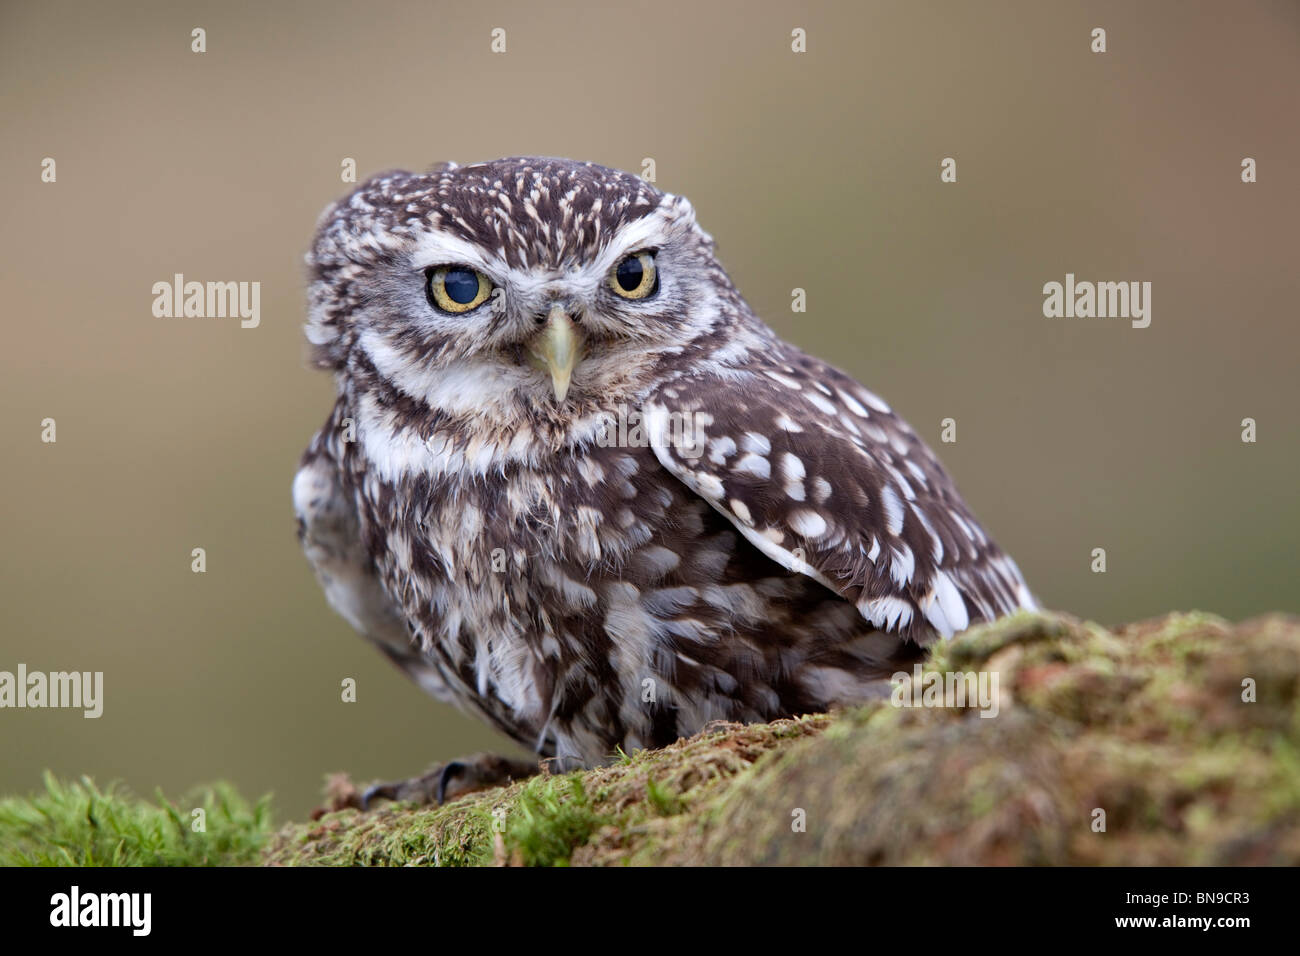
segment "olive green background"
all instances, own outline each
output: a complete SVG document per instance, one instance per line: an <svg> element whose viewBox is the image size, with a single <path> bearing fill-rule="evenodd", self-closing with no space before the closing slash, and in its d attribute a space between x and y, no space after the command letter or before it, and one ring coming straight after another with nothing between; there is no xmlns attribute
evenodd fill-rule
<svg viewBox="0 0 1300 956"><path fill-rule="evenodd" d="M1268 609L1299 610L1295 558L1300 544L1297 223L1300 219L1300 6L1292 2L954 3L362 3L4 3L0 13L0 113L3 449L0 668L103 670L105 713L97 722L70 711L0 711L0 794L33 789L42 770L122 779L143 793L226 776L252 794L273 789L285 816L305 813L330 769L364 778L407 776L433 760L504 745L491 731L426 698L329 611L296 544L289 489L297 457L332 402L329 378L304 366L302 258L320 209L345 191L339 162L353 156L361 174L517 154L566 155L635 171L652 156L660 188L690 196L739 288L778 332L847 370L891 402L936 448L990 532L1014 555L1044 603L1111 623L1193 606L1239 619ZM1041 286L1070 272L1082 279L1151 281L1153 324L1139 331L1120 320L1043 318ZM151 286L180 272L190 279L262 282L261 327L241 330L237 319L154 319ZM1107 29L1109 52L1090 53L1090 29ZM1258 184L1239 181L1244 156L1258 160ZM1258 444L1240 442L1242 418L1258 420ZM190 29L207 29L207 53L190 53ZM506 28L508 52L489 52L491 28ZM942 418L957 419L958 442L939 443ZM939 162L956 158L958 183L940 183ZM1107 549L1108 573L1090 573L1092 548ZM57 184L39 181L44 156L57 159ZM42 418L57 419L57 444L40 442ZM790 52L792 28L807 29L807 53ZM790 312L792 288L807 289L807 313ZM358 680L357 703L339 701L344 677ZM190 572L193 547L207 549L207 573Z"/></svg>

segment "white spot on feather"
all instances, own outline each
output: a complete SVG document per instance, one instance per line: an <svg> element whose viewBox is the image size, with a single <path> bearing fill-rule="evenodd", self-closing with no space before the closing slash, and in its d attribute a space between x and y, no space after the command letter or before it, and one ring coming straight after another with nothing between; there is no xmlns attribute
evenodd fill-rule
<svg viewBox="0 0 1300 956"><path fill-rule="evenodd" d="M719 436L710 443L709 461L717 465L723 465L726 458L736 453L737 448L734 440L728 436Z"/></svg>
<svg viewBox="0 0 1300 956"><path fill-rule="evenodd" d="M821 411L828 415L837 416L839 412L836 406L830 401L815 392L805 392L804 396L807 400Z"/></svg>
<svg viewBox="0 0 1300 956"><path fill-rule="evenodd" d="M947 573L943 571L937 571L935 575L932 590L921 603L926 618L944 638L949 638L959 631L965 630L969 623L968 614L961 594Z"/></svg>
<svg viewBox="0 0 1300 956"><path fill-rule="evenodd" d="M857 607L866 619L881 629L890 630L907 626L911 621L913 614L913 608L906 600L898 597L886 595L874 598L865 598L858 602Z"/></svg>
<svg viewBox="0 0 1300 956"><path fill-rule="evenodd" d="M898 546L891 549L893 559L890 565L891 576L898 587L902 588L910 583L915 571L915 557L910 547L905 543L900 542Z"/></svg>
<svg viewBox="0 0 1300 956"><path fill-rule="evenodd" d="M731 498L729 502L730 507L734 515L746 525L750 526L754 525L751 513L747 505L742 501L736 498Z"/></svg>
<svg viewBox="0 0 1300 956"><path fill-rule="evenodd" d="M796 391L800 391L801 387L800 383L794 379L770 370L764 370L764 374L786 387Z"/></svg>
<svg viewBox="0 0 1300 956"><path fill-rule="evenodd" d="M792 529L797 533L807 538L816 538L822 536L827 531L827 523L821 515L808 509L800 509L793 512L790 516L789 522Z"/></svg>
<svg viewBox="0 0 1300 956"><path fill-rule="evenodd" d="M840 398L846 407L854 414L861 418L868 418L869 414L865 407L861 404L848 393L842 390L837 390Z"/></svg>
<svg viewBox="0 0 1300 956"><path fill-rule="evenodd" d="M803 462L796 456L789 452L785 452L781 457L780 462L780 467L785 478L792 481L804 479L806 472Z"/></svg>
<svg viewBox="0 0 1300 956"><path fill-rule="evenodd" d="M724 484L715 476L708 473L700 473L693 476L700 493L710 499L721 499L725 493Z"/></svg>
<svg viewBox="0 0 1300 956"><path fill-rule="evenodd" d="M859 387L859 395L868 406L884 414L891 414L891 408L880 398L864 388Z"/></svg>
<svg viewBox="0 0 1300 956"><path fill-rule="evenodd" d="M765 480L770 478L770 463L767 458L757 454L749 453L741 457L732 467L732 471L748 473Z"/></svg>
<svg viewBox="0 0 1300 956"><path fill-rule="evenodd" d="M902 532L904 517L902 505L897 494L890 485L884 484L881 491L881 499L887 531L894 536Z"/></svg>

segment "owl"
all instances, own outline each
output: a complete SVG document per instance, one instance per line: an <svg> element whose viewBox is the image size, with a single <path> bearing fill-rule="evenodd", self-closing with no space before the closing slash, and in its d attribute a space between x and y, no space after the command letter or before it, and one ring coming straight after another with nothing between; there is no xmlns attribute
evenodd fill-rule
<svg viewBox="0 0 1300 956"><path fill-rule="evenodd" d="M890 676L919 658L929 643L1035 602L1017 567L975 520L935 456L888 404L849 376L782 340L755 315L727 276L690 203L635 176L590 163L528 157L376 175L323 213L311 251L307 334L317 366L333 372L337 399L303 457L292 488L300 539L331 606L428 693L481 718L528 749L572 767L596 765L621 751L665 745L717 721L757 722L849 705L888 693ZM407 783L379 786L373 794L441 799L460 782L474 787L531 771L515 760L481 757L452 762Z"/></svg>

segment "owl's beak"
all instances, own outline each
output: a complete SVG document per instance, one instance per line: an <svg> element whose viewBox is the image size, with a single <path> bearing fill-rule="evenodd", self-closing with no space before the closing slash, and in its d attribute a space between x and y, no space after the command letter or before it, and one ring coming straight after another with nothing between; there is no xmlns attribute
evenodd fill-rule
<svg viewBox="0 0 1300 956"><path fill-rule="evenodd" d="M541 368L550 373L557 402L563 401L569 388L572 372L580 357L581 343L573 323L560 303L555 303L550 309L543 329L532 343L531 351Z"/></svg>

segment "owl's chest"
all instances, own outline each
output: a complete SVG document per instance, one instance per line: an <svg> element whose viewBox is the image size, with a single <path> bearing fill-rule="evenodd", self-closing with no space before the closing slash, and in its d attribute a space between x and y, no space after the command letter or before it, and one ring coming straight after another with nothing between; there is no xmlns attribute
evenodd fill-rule
<svg viewBox="0 0 1300 956"><path fill-rule="evenodd" d="M367 489L363 530L386 591L396 602L415 642L458 697L522 738L541 732L550 719L582 723L577 714L598 708L583 720L604 727L625 700L632 700L670 632L672 615L701 612L688 608L687 583L702 585L707 576L720 576L731 560L736 535L711 526L716 514L659 466L650 449L593 449L589 454L563 456L533 468L508 469L504 474L427 480Z"/></svg>
<svg viewBox="0 0 1300 956"><path fill-rule="evenodd" d="M652 549L660 566L675 563L663 550L688 551L693 537L703 530L708 508L662 469L649 448L591 448L496 473L420 479L383 489L369 496L370 534L377 563L409 618L419 621L426 636L463 643L490 635L549 645L556 640L581 640L584 629L595 626L611 585L643 577L647 549Z"/></svg>
<svg viewBox="0 0 1300 956"><path fill-rule="evenodd" d="M745 541L729 522L662 468L650 448L592 448L588 454L566 456L489 476L479 474L366 486L363 531L387 593L398 604L413 638L455 696L522 741L595 759L619 742L669 741L723 715L768 716L787 711L785 694L752 677L770 667L775 674L795 659L793 645L827 601L821 586L775 565ZM824 635L860 624L851 604L836 602L844 614L813 628ZM666 693L671 686L676 709L645 705L646 682ZM753 688L752 700L740 693L744 677ZM783 636L776 642L761 638L770 631Z"/></svg>

